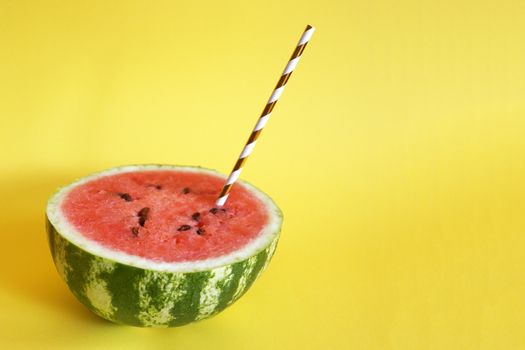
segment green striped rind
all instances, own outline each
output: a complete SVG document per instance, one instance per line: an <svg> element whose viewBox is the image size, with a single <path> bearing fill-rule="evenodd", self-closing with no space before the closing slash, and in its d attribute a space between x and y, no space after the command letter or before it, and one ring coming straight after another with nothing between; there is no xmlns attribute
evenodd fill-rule
<svg viewBox="0 0 525 350"><path fill-rule="evenodd" d="M89 253L64 238L47 219L46 221L50 248L56 268L75 296L92 311L105 319L122 324L145 327L169 327L180 326L215 315L231 304L246 292L267 266L275 250L279 234L266 247L245 260L199 272L168 272L149 270L121 263Z"/></svg>

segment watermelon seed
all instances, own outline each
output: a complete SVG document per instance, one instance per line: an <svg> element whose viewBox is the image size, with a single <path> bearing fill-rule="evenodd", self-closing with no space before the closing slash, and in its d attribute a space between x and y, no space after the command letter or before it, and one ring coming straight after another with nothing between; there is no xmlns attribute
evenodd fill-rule
<svg viewBox="0 0 525 350"><path fill-rule="evenodd" d="M137 227L133 227L132 226L131 231L134 236L138 236L139 232L139 228Z"/></svg>
<svg viewBox="0 0 525 350"><path fill-rule="evenodd" d="M192 220L197 221L201 220L200 219L200 213L198 212L194 212L196 213L193 213L191 217L192 217Z"/></svg>
<svg viewBox="0 0 525 350"><path fill-rule="evenodd" d="M119 197L123 199L128 202L132 201L133 200L131 196L127 193L118 193Z"/></svg>
<svg viewBox="0 0 525 350"><path fill-rule="evenodd" d="M146 186L149 187L155 187L157 190L161 190L162 188L162 186L158 184L150 184Z"/></svg>
<svg viewBox="0 0 525 350"><path fill-rule="evenodd" d="M209 210L211 213L215 215L216 213L220 211L224 213L225 211L226 213L226 209L222 208L220 208L220 209L215 207Z"/></svg>
<svg viewBox="0 0 525 350"><path fill-rule="evenodd" d="M198 228L196 232L198 235L201 235L205 233L205 230L202 228Z"/></svg>
<svg viewBox="0 0 525 350"><path fill-rule="evenodd" d="M139 225L143 227L148 217L148 216L150 209L149 207L144 207L138 212L139 220Z"/></svg>
<svg viewBox="0 0 525 350"><path fill-rule="evenodd" d="M183 188L182 192L183 194L187 194L191 192L190 191L189 187L184 187L186 188Z"/></svg>
<svg viewBox="0 0 525 350"><path fill-rule="evenodd" d="M191 226L189 225L182 225L176 230L179 231L186 231L191 229Z"/></svg>

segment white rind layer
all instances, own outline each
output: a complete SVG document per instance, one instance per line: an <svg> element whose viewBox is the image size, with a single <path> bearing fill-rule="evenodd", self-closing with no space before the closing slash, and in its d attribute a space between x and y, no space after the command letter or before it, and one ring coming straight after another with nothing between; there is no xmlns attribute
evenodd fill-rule
<svg viewBox="0 0 525 350"><path fill-rule="evenodd" d="M172 170L208 174L226 180L225 176L215 171L198 167L163 165L129 165L110 169L87 176L59 189L48 201L46 213L50 222L63 237L73 244L92 254L124 264L144 269L165 272L198 272L213 269L247 259L267 247L279 234L282 221L282 214L271 198L255 187L244 181L237 182L237 184L246 188L264 204L268 211L269 221L257 237L241 248L226 255L204 260L181 262L161 262L132 255L106 247L86 237L76 230L61 211L61 204L66 195L74 188L87 182L101 177L130 172L160 170L158 171Z"/></svg>

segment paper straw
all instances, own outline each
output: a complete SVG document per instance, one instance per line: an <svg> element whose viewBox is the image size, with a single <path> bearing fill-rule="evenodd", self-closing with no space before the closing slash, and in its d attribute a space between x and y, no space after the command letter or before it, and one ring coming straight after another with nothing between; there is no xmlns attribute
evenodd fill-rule
<svg viewBox="0 0 525 350"><path fill-rule="evenodd" d="M280 78L269 99L242 151L225 184L215 203L216 206L220 207L224 205L229 195L231 188L240 175L247 158L252 152L257 140L270 117L271 113L282 93L288 80L295 69L304 50L316 29L308 24L300 39Z"/></svg>

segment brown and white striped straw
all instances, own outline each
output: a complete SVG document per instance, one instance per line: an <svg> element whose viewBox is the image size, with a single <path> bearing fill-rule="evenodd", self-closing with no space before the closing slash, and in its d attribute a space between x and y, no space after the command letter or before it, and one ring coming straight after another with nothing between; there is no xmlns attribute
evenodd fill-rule
<svg viewBox="0 0 525 350"><path fill-rule="evenodd" d="M295 69L304 50L316 29L308 24L293 53L269 99L240 155L215 203L219 207L224 205L229 195L231 188L240 175L245 161L252 152L257 140L268 120L272 111L283 91L288 80Z"/></svg>

